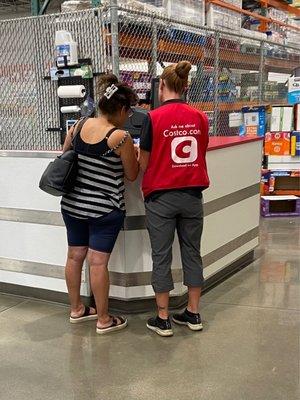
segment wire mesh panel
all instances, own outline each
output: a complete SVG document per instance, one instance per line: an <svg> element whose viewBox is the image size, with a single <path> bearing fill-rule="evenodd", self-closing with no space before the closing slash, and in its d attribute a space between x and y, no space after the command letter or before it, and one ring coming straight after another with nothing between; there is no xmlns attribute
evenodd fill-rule
<svg viewBox="0 0 300 400"><path fill-rule="evenodd" d="M144 99L151 87L151 79L161 74L165 66L184 60L190 61L192 65L191 77L188 101L201 110L204 102L209 102L210 81L209 72L214 68L214 61L210 67L205 64L205 54L209 54L210 60L216 60L216 47L214 42L208 39L213 33L202 27L183 21L177 21L149 13L143 13L131 10L121 9L118 17L120 69L120 77L135 88L140 98ZM211 124L213 124L214 107L212 98L209 105Z"/></svg>
<svg viewBox="0 0 300 400"><path fill-rule="evenodd" d="M295 68L300 65L298 49L284 47L267 40L267 36L259 32L253 32L236 27L229 32L229 24L225 30L210 29L183 21L174 20L153 14L121 8L118 15L118 50L120 65L120 77L136 88L140 97L144 97L146 92L150 87L151 78L161 74L163 68L171 63L176 63L181 60L189 60L192 64L191 80L188 92L188 100L191 105L206 112L209 118L211 135L238 135L240 131L240 126L245 124L245 113L256 107L277 103L287 103L287 80ZM247 120L251 126L258 121ZM111 48L108 53L113 57L114 52Z"/></svg>
<svg viewBox="0 0 300 400"><path fill-rule="evenodd" d="M244 29L234 29L231 33L201 26L199 21L191 22L175 20L158 14L131 9L103 7L79 12L7 21L0 21L0 55L0 149L55 150L61 148L59 132L48 132L48 128L59 127L59 110L57 94L57 83L43 78L49 76L49 69L54 63L54 49L55 31L60 30L67 30L78 43L79 58L91 58L94 72L115 71L126 82L135 88L140 98L145 98L151 86L151 79L161 74L165 66L183 60L188 60L192 63L191 79L187 96L190 104L197 108L206 112L209 118L211 135L238 135L243 109L266 104L283 103L287 101L287 79L300 64L300 50L260 39L257 32L250 34Z"/></svg>
<svg viewBox="0 0 300 400"><path fill-rule="evenodd" d="M89 10L79 12L5 21L0 21L0 52L1 56L0 71L0 149L37 150L56 150L61 147L59 131L49 132L48 128L59 128L59 110L57 92L57 83L45 78L49 77L50 67L54 65L54 53L55 31L64 30L71 32L73 38L78 44L78 58L91 58L94 72L104 72L108 70L103 25L104 16L101 10Z"/></svg>

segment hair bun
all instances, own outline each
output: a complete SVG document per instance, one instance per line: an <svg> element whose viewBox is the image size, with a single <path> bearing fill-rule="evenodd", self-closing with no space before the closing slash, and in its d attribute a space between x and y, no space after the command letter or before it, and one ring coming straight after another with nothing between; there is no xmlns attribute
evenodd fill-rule
<svg viewBox="0 0 300 400"><path fill-rule="evenodd" d="M191 63L187 61L182 61L176 64L175 71L178 77L183 80L187 80L188 78L189 73L192 67Z"/></svg>
<svg viewBox="0 0 300 400"><path fill-rule="evenodd" d="M117 85L119 82L117 77L113 74L105 74L100 76L99 81L98 88L100 96L104 94L107 88L113 84Z"/></svg>

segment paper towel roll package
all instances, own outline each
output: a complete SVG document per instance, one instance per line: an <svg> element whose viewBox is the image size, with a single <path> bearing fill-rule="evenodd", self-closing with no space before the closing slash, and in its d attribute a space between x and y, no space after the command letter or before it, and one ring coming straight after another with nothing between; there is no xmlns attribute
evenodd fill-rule
<svg viewBox="0 0 300 400"><path fill-rule="evenodd" d="M69 85L65 86L60 86L57 91L58 95L58 97L63 98L81 98L85 97L86 91L84 85Z"/></svg>
<svg viewBox="0 0 300 400"><path fill-rule="evenodd" d="M76 105L71 105L73 106L65 106L61 107L60 111L65 114L66 113L76 113L80 111L80 107Z"/></svg>

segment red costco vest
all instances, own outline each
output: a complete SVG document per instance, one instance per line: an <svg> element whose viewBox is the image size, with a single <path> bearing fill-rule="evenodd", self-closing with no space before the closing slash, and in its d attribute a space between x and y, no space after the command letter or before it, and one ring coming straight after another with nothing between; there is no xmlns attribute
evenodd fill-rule
<svg viewBox="0 0 300 400"><path fill-rule="evenodd" d="M205 114L189 106L188 104L179 101L168 103L149 113L152 125L153 138L152 139L152 146L148 166L143 178L142 189L145 198L155 191L198 187L208 188L209 182L205 157L209 139L208 134L208 119Z"/></svg>

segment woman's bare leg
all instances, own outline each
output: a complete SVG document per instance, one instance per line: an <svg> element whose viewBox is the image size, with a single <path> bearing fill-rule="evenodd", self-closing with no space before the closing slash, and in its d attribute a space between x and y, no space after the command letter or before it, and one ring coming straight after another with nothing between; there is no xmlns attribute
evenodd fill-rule
<svg viewBox="0 0 300 400"><path fill-rule="evenodd" d="M88 248L79 246L69 246L65 271L66 282L68 290L71 307L71 316L75 318L83 314L84 307L80 295L80 291L82 271L82 266L87 254Z"/></svg>
<svg viewBox="0 0 300 400"><path fill-rule="evenodd" d="M108 308L109 288L110 284L109 281L108 262L110 257L110 253L105 253L89 249L87 258L89 263L90 273L91 288L95 299L97 309L98 319L97 327L102 328L109 326L111 323L111 318L108 313Z"/></svg>

